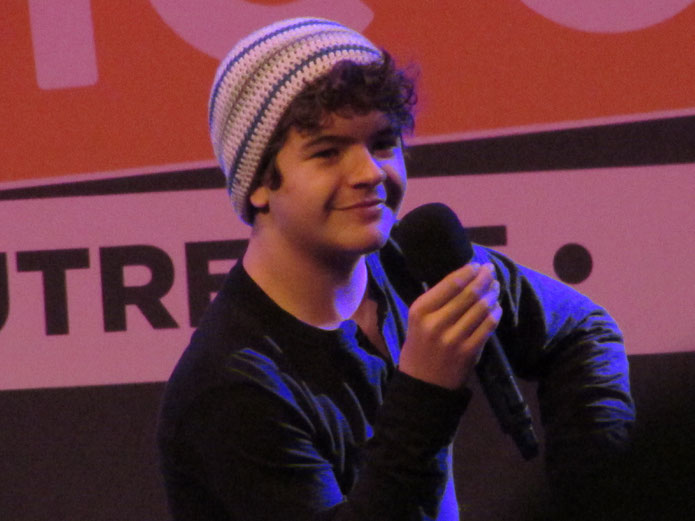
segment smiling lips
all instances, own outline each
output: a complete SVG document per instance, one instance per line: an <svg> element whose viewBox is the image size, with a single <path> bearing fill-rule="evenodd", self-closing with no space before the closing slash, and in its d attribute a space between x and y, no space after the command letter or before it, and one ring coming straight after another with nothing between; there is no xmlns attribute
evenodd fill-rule
<svg viewBox="0 0 695 521"><path fill-rule="evenodd" d="M347 205L336 208L338 210L350 210L357 209L378 207L380 205L385 204L385 199L379 198L371 198L356 202L352 204Z"/></svg>

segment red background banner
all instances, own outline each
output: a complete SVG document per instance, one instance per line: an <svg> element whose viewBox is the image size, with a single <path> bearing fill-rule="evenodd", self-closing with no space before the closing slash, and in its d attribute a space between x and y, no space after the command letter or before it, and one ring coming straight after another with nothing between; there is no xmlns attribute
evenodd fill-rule
<svg viewBox="0 0 695 521"><path fill-rule="evenodd" d="M695 107L693 35L695 6L689 6L669 18L639 30L613 33L588 32L561 25L535 12L519 0L440 0L435 4L394 0L341 1L342 9L331 6L332 2L211 0L182 2L134 0L129 2L71 0L60 2L56 12L43 12L52 2L9 0L0 5L2 29L0 91L2 111L0 162L2 180L23 180L205 160L212 157L204 112L212 76L221 51L230 47L245 30L286 14L339 14L345 22L365 26L366 35L393 52L403 64L417 63L420 70L421 101L416 135L422 138L470 132L665 112ZM50 70L75 87L40 88L40 70ZM66 43L64 39L77 32L85 36ZM198 28L215 23L216 31ZM84 80L91 73L95 81Z"/></svg>

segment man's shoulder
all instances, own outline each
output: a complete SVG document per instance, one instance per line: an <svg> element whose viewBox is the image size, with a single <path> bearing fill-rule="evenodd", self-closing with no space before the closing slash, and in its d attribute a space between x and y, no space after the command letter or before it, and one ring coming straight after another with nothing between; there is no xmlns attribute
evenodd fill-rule
<svg viewBox="0 0 695 521"><path fill-rule="evenodd" d="M217 294L207 308L178 361L168 381L167 390L170 394L193 397L217 386L231 385L243 373L235 370L236 365L246 365L247 373L251 360L261 362L256 364L260 371L271 371L273 366L267 353L272 354L272 349L267 348L268 343L263 326L263 317L258 305L253 303L254 297L253 292L248 292L247 283L239 269L234 267L225 279ZM249 353L258 353L258 356L249 356Z"/></svg>

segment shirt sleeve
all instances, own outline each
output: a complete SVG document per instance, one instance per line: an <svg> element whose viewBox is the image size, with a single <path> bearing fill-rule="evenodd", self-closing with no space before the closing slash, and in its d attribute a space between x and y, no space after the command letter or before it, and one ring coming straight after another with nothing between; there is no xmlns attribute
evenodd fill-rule
<svg viewBox="0 0 695 521"><path fill-rule="evenodd" d="M236 384L213 389L196 401L184 418L177 439L179 463L187 466L182 475L198 477L200 490L213 495L218 506L219 518L207 513L207 519L241 519L253 521L285 519L300 520L422 520L435 518L447 477L446 448L452 441L457 425L470 397L468 391L449 391L396 372L390 382L374 426L374 435L365 443L363 462L351 490L344 490L328 458L317 449L315 426L297 404L273 391L254 384ZM185 513L174 504L172 510L180 513L182 519L199 519ZM170 472L170 480L175 482L175 476ZM190 482L185 488L193 491Z"/></svg>
<svg viewBox="0 0 695 521"><path fill-rule="evenodd" d="M589 484L604 478L629 447L631 428L635 419L634 405L630 392L628 363L621 331L607 311L569 286L513 262L502 254L476 245L474 262L493 262L502 288L500 297L503 313L497 334L514 370L520 377L537 381L539 402L545 437L546 465L551 484L561 496L573 495Z"/></svg>

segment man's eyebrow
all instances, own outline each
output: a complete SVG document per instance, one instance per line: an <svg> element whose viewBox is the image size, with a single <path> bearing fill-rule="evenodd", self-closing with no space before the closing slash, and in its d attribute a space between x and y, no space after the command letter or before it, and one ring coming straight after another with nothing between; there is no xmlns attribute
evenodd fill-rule
<svg viewBox="0 0 695 521"><path fill-rule="evenodd" d="M390 137L397 137L401 135L400 129L393 125L389 125L373 133L373 137L377 138Z"/></svg>
<svg viewBox="0 0 695 521"><path fill-rule="evenodd" d="M336 135L330 134L325 134L323 135L319 135L308 141L303 144L301 148L307 149L327 144L345 144L354 141L354 138L347 136Z"/></svg>
<svg viewBox="0 0 695 521"><path fill-rule="evenodd" d="M332 134L325 134L321 135L318 135L303 144L301 148L308 149L323 145L339 145L351 143L356 140L351 136L347 136ZM400 136L400 131L395 125L388 125L374 132L370 137L370 139L378 139L388 137L396 137Z"/></svg>

